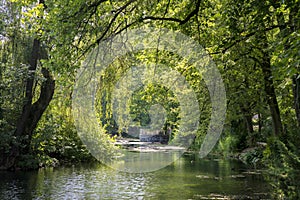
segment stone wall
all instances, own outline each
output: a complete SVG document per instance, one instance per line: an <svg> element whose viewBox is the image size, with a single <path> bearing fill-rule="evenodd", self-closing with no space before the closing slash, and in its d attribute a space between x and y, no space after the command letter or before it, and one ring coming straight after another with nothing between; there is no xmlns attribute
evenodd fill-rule
<svg viewBox="0 0 300 200"><path fill-rule="evenodd" d="M166 134L164 134L162 130L154 130L144 129L140 129L140 133L139 138L141 142L159 142L163 144L167 144L169 140L169 136Z"/></svg>

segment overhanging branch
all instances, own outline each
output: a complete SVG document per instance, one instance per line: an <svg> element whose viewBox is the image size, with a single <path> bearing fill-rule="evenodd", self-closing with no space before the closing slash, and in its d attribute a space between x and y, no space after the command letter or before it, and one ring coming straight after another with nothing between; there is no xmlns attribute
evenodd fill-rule
<svg viewBox="0 0 300 200"><path fill-rule="evenodd" d="M200 2L202 1L198 0L196 2L196 6L194 10L190 13L188 14L186 18L182 20L182 19L175 18L163 17L147 16L146 16L142 18L142 21L149 20L154 20L167 21L176 22L180 24L178 25L182 25L188 22L193 16L197 15L198 11L199 13L200 6Z"/></svg>
<svg viewBox="0 0 300 200"><path fill-rule="evenodd" d="M277 28L282 28L286 26L283 25L277 25L269 27L268 27L260 31L254 31L249 33L244 36L240 37L232 42L231 44L227 43L227 47L225 44L222 50L220 51L214 52L209 54L211 54L211 55L215 54L219 54L224 53L230 49L234 46L241 42L246 40L258 33L261 32L265 32L270 31ZM225 39L230 41L232 39Z"/></svg>

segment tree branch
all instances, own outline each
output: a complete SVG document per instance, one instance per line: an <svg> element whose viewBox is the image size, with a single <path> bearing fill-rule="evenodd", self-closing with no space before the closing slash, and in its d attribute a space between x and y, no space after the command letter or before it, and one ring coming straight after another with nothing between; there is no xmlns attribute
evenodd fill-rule
<svg viewBox="0 0 300 200"><path fill-rule="evenodd" d="M162 17L146 16L142 18L142 21L149 20L156 20L167 21L176 22L180 24L178 25L182 25L188 22L193 16L197 15L198 11L199 13L200 5L201 1L199 0L197 0L195 9L190 13L189 14L186 18L182 20L177 18Z"/></svg>
<svg viewBox="0 0 300 200"><path fill-rule="evenodd" d="M89 11L90 10L95 9L101 4L109 0L100 0L98 1L97 1L89 5L88 5L85 3L74 13L72 15L66 16L63 17L62 22L67 22L67 20L72 19L79 15L83 13L88 13Z"/></svg>
<svg viewBox="0 0 300 200"><path fill-rule="evenodd" d="M241 42L246 40L252 36L260 32L265 32L278 28L287 27L284 25L273 25L275 26L268 27L263 30L259 31L255 31L248 33L248 34L233 41L231 44L227 43L228 45L226 48L224 44L224 48L220 51L215 52L211 53L210 54L210 55L224 53L237 44ZM232 39L227 39L225 40L229 41Z"/></svg>
<svg viewBox="0 0 300 200"><path fill-rule="evenodd" d="M110 21L109 23L102 34L101 35L95 42L87 47L81 54L78 58L80 58L84 55L92 48L98 44L102 41L103 41L105 36L107 36L107 34L111 28L113 24L116 20L119 15L132 3L136 1L137 0L131 0L117 10L113 12L115 12L115 13L113 17ZM124 29L130 27L128 25L124 28L120 30L126 30ZM136 22L129 24L130 26ZM121 31L117 32L118 33ZM116 35L118 34L113 34Z"/></svg>

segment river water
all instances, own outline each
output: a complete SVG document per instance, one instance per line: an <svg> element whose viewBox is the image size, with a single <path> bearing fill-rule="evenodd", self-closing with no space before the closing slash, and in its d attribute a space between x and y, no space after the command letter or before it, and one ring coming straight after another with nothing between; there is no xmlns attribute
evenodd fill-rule
<svg viewBox="0 0 300 200"><path fill-rule="evenodd" d="M37 171L25 172L0 172L0 199L4 200L19 199L124 199L178 199L182 200L187 199L270 199L268 193L268 185L261 174L259 170L250 169L239 161L233 160L199 159L193 155L184 156L172 164L160 170L147 173L129 173L121 172L99 164L87 164L75 166L52 168L41 169Z"/></svg>

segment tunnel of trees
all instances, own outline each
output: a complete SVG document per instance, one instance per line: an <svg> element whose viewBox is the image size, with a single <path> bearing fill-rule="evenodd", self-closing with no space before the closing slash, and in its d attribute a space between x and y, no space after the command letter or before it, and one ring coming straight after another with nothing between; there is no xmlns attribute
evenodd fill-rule
<svg viewBox="0 0 300 200"><path fill-rule="evenodd" d="M213 151L221 156L251 148L255 150L247 154L245 159L250 165L258 161L270 171L270 179L277 180L278 193L290 194L299 197L300 193L298 169L300 169L300 66L300 21L299 0L280 1L272 0L263 1L257 0L236 1L232 0L154 0L130 0L118 1L96 0L74 0L70 1L52 0L1 0L0 9L0 135L0 168L5 170L24 169L33 169L65 160L73 162L94 160L78 137L72 116L72 93L77 70L90 51L102 41L131 29L143 26L169 29L180 32L192 38L204 48L215 62L222 76L226 88L227 104L227 112L224 130L219 142ZM184 75L196 92L201 112L201 124L196 138L191 149L198 150L205 134L211 111L210 99L204 83L202 88L197 86L198 81L203 81L200 74L195 73L191 67L167 52L160 52L153 50L132 55L132 59L153 62L159 61L166 63ZM153 102L161 102L167 112L167 122L164 127L177 128L178 106L173 94L163 87L152 85L137 91L134 95L130 113L137 122L148 123L147 109ZM101 88L97 94L97 108L99 120L109 135L119 131L113 118L110 104L112 87L133 61L120 58L104 72Z"/></svg>

